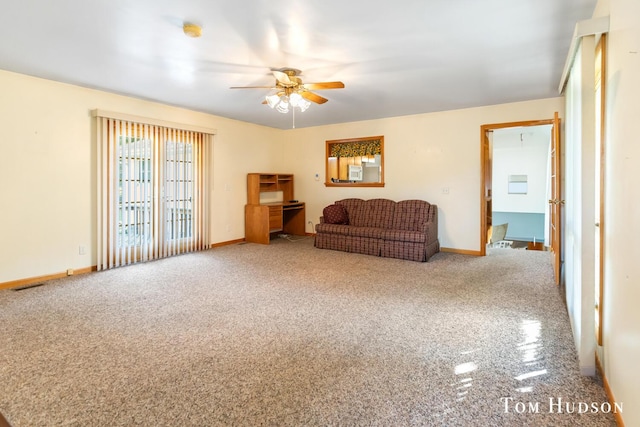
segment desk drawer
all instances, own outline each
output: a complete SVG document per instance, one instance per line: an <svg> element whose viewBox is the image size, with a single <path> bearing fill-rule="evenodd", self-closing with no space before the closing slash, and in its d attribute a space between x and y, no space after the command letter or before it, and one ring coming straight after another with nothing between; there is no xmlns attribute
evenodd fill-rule
<svg viewBox="0 0 640 427"><path fill-rule="evenodd" d="M269 206L269 227L270 231L278 231L282 230L283 224L282 206Z"/></svg>

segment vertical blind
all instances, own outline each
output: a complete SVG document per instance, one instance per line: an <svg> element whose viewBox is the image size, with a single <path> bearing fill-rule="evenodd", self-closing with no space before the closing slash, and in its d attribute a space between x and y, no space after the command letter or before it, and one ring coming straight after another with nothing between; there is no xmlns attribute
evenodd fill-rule
<svg viewBox="0 0 640 427"><path fill-rule="evenodd" d="M97 136L98 148L97 159L98 197L97 222L98 230L97 269L101 270L209 248L208 166L212 139L212 134L102 116L94 113L97 117Z"/></svg>

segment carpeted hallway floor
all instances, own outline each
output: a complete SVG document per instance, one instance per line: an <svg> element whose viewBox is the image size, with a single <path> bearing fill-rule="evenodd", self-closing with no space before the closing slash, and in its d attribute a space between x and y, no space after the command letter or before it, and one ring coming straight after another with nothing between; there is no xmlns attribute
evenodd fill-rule
<svg viewBox="0 0 640 427"><path fill-rule="evenodd" d="M613 416L602 412L578 414L579 402L603 404L607 397L597 380L579 374L568 317L560 295L552 283L548 252L495 249L486 258L439 253L426 264L315 249L311 237L293 242L280 239L269 245L241 244L83 276L74 276L22 291L0 290L0 410L13 426L315 426L615 426Z"/></svg>

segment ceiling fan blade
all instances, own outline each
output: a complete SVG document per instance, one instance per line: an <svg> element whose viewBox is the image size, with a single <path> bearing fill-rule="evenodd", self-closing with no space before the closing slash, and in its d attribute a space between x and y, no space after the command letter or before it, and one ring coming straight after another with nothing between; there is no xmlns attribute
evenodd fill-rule
<svg viewBox="0 0 640 427"><path fill-rule="evenodd" d="M277 81L283 84L284 85L290 85L294 84L286 73L277 70L273 70L272 72Z"/></svg>
<svg viewBox="0 0 640 427"><path fill-rule="evenodd" d="M307 91L300 91L299 94L304 98L310 101L314 102L318 104L322 104L328 101L328 99L322 97L314 93Z"/></svg>
<svg viewBox="0 0 640 427"><path fill-rule="evenodd" d="M335 82L329 82L309 83L303 84L304 88L311 90L335 89L339 89L345 87L344 83L337 81Z"/></svg>

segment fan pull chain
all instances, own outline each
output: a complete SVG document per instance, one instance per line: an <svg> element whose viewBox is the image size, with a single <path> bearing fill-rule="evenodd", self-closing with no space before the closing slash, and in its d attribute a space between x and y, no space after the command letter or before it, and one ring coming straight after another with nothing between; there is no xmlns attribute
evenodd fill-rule
<svg viewBox="0 0 640 427"><path fill-rule="evenodd" d="M292 129L295 129L295 107L293 107L292 110Z"/></svg>

